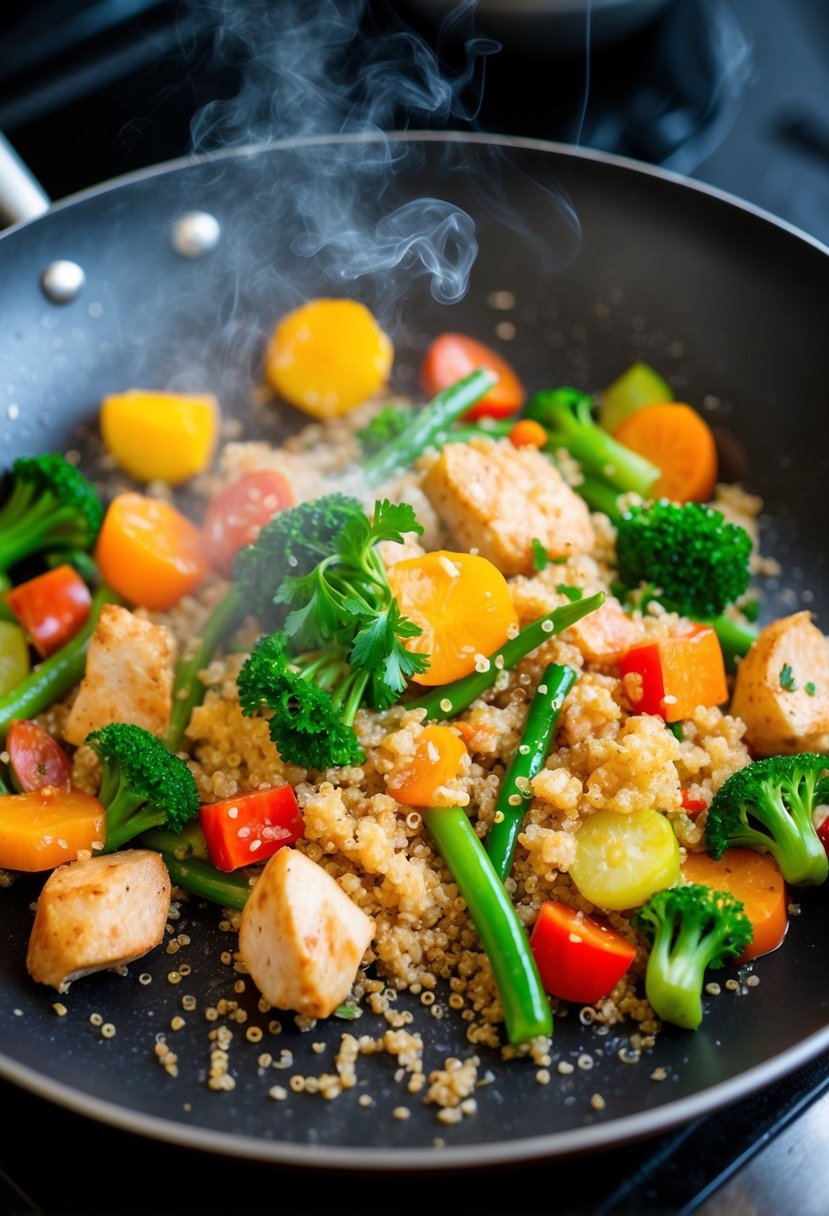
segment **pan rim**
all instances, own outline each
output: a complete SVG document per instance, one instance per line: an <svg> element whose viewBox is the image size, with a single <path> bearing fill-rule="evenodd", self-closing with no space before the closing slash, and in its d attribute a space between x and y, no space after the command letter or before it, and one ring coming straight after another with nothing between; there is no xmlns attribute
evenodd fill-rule
<svg viewBox="0 0 829 1216"><path fill-rule="evenodd" d="M1 1053L0 1076L54 1104L126 1132L180 1146L245 1160L349 1172L368 1169L391 1173L414 1169L441 1172L470 1167L503 1166L578 1155L639 1140L737 1102L801 1067L829 1049L828 1024L779 1055L694 1094L636 1114L553 1133L485 1144L414 1148L342 1147L275 1141L225 1133L135 1111L79 1091ZM558 158L611 165L639 176L665 181L710 198L755 217L829 257L829 247L787 221L731 193L665 169L619 155L552 141L485 133L408 131L322 135L261 142L194 156L180 157L110 179L58 201L42 217L12 226L0 234L0 240L71 207L134 183L203 164L270 154L315 145L391 141L401 143L478 144L555 154Z"/></svg>

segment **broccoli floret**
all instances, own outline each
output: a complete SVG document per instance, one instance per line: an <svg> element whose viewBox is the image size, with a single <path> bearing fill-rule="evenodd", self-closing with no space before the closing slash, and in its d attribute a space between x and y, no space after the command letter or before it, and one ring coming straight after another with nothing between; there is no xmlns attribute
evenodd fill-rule
<svg viewBox="0 0 829 1216"><path fill-rule="evenodd" d="M199 798L195 780L187 764L168 750L160 740L146 730L134 724L113 723L89 734L85 740L96 752L101 762L102 776L99 798L106 811L105 852L112 852L146 830L162 827L177 832L198 813Z"/></svg>
<svg viewBox="0 0 829 1216"><path fill-rule="evenodd" d="M829 783L821 779L829 770L829 757L811 753L770 756L749 764L729 777L717 791L709 808L705 829L709 854L719 859L727 847L745 847L774 856L786 881L792 885L815 885L824 882L829 872L829 860L814 825L812 812L825 801Z"/></svg>
<svg viewBox="0 0 829 1216"><path fill-rule="evenodd" d="M537 420L549 432L546 450L553 454L559 449L564 448L578 461L586 480L575 488L584 494L589 503L594 490L597 498L596 508L615 515L615 499L618 494L633 492L645 498L661 474L658 468L641 456L612 438L594 419L592 398L572 388L564 387L537 393L525 408L525 416Z"/></svg>
<svg viewBox="0 0 829 1216"><path fill-rule="evenodd" d="M651 944L646 970L645 989L648 1000L658 1017L665 1021L687 1029L696 1029L702 1021L702 992L706 968L719 968L730 958L740 955L752 939L753 930L742 903L730 893L715 891L704 885L686 884L657 892L632 916L632 923L641 930Z"/></svg>
<svg viewBox="0 0 829 1216"><path fill-rule="evenodd" d="M5 571L24 559L42 553L91 549L102 524L104 509L96 489L89 480L60 453L46 453L38 456L18 458L12 466L10 492L0 511L0 571Z"/></svg>
<svg viewBox="0 0 829 1216"><path fill-rule="evenodd" d="M317 770L359 762L364 758L352 725L368 680L368 672L351 669L341 648L330 646L315 654L289 658L285 634L278 632L259 640L241 669L237 680L241 710L245 716L252 716L263 710L270 712L269 732L283 759L291 763Z"/></svg>
<svg viewBox="0 0 829 1216"><path fill-rule="evenodd" d="M709 506L693 502L680 503L660 500L648 504L629 506L618 522L616 543L618 578L631 589L643 582L654 584L661 592L660 598L665 606L693 618L714 617L742 596L748 585L752 540L745 528L726 520L722 513Z"/></svg>
<svg viewBox="0 0 829 1216"><path fill-rule="evenodd" d="M412 420L412 408L395 403L383 407L367 425L357 430L356 435L364 456L373 456L399 437Z"/></svg>

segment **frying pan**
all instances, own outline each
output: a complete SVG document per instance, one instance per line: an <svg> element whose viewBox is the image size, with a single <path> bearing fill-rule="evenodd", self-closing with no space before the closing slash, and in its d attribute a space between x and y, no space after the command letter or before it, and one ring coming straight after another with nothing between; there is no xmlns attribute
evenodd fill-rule
<svg viewBox="0 0 829 1216"><path fill-rule="evenodd" d="M678 177L614 157L526 140L450 134L373 135L278 143L153 169L85 193L0 239L0 439L4 463L36 450L76 448L94 469L97 405L106 393L133 386L214 389L248 434L279 440L298 420L257 397L263 343L277 316L304 298L327 293L356 295L374 309L395 339L397 388L408 390L426 340L449 327L477 335L506 351L532 390L557 384L599 389L638 357L654 362L681 397L706 410L718 435L724 472L764 498L763 551L778 557L784 574L767 589L766 617L808 606L826 626L829 580L820 521L829 515L829 458L825 441L826 332L829 250L748 205ZM829 1048L829 969L824 964L826 890L803 892L784 947L739 972L740 991L706 999L704 1024L694 1033L666 1027L636 1063L629 1063L629 1026L599 1034L572 1010L557 1017L549 1084L539 1084L535 1066L472 1047L452 1010L439 1019L416 1005L428 1071L450 1057L478 1056L490 1082L476 1093L478 1113L450 1127L437 1123L435 1107L407 1092L389 1057L366 1057L358 1067L359 1084L332 1103L306 1092L275 1102L267 1092L290 1077L330 1071L342 1032L379 1034L386 1025L368 1013L354 1026L334 1020L302 1034L285 1018L281 1035L270 1035L253 993L235 994L216 908L188 907L181 928L191 941L177 957L158 950L121 976L105 972L74 984L56 1016L53 993L28 981L23 960L38 881L22 878L0 893L0 1074L37 1094L98 1120L154 1138L247 1159L346 1169L442 1169L560 1157L628 1142L719 1108L767 1085ZM233 998L249 1013L246 1025L230 1021L232 1092L214 1092L207 1084L210 1022L191 1014L175 1034L169 1028L184 993L196 995L199 1008ZM450 205L448 227L389 253L390 216L438 214L426 199ZM61 304L44 294L44 271L61 259L83 268L84 285ZM175 1077L154 1056L156 1037L165 1035L179 1060ZM193 225L203 234L200 257L178 252ZM284 1071L260 1062L262 1051L294 1060ZM176 985L167 978L185 956L193 971ZM103 1039L92 1014L116 1026L115 1038ZM244 1038L250 1024L265 1027L258 1047ZM469 262L472 218L478 255Z"/></svg>

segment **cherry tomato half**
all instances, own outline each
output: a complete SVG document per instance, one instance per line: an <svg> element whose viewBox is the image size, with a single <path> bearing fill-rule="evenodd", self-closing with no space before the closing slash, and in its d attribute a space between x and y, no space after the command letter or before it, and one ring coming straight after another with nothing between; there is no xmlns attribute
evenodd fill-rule
<svg viewBox="0 0 829 1216"><path fill-rule="evenodd" d="M5 747L9 757L9 768L14 786L20 792L39 790L47 786L69 789L71 781L71 761L61 746L38 722L31 720L13 720L8 727Z"/></svg>
<svg viewBox="0 0 829 1216"><path fill-rule="evenodd" d="M485 416L500 418L511 416L521 409L526 399L525 389L514 369L500 354L476 339L457 333L444 333L433 340L427 349L419 370L419 386L428 399L480 368L490 370L498 376L498 382L464 414L464 418L470 420Z"/></svg>
<svg viewBox="0 0 829 1216"><path fill-rule="evenodd" d="M240 549L254 542L263 526L278 512L295 504L291 488L285 477L276 471L255 470L244 474L237 480L216 493L208 504L203 525L203 530L211 560L216 570L227 577L231 574L235 556Z"/></svg>

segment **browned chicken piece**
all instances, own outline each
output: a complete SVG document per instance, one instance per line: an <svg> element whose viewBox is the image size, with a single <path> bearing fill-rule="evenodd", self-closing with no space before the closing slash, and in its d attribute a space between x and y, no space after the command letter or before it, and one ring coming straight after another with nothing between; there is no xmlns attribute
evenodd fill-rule
<svg viewBox="0 0 829 1216"><path fill-rule="evenodd" d="M84 677L64 725L64 738L72 745L81 745L89 733L113 722L124 722L137 725L159 736L167 730L171 714L175 642L171 631L165 626L146 621L120 605L105 605L89 643Z"/></svg>
<svg viewBox="0 0 829 1216"><path fill-rule="evenodd" d="M268 861L242 911L239 935L239 954L243 964L263 996L272 1006L317 1018L327 1017L347 998L374 932L373 922L340 887L327 871L296 849L284 847Z"/></svg>
<svg viewBox="0 0 829 1216"><path fill-rule="evenodd" d="M803 751L823 751L829 744L829 640L812 621L811 612L802 611L773 622L764 628L738 667L730 713L746 722L748 744L760 756Z"/></svg>
<svg viewBox="0 0 829 1216"><path fill-rule="evenodd" d="M41 892L28 946L27 968L33 979L63 992L75 980L90 973L128 963L148 953L162 941L170 905L171 881L160 855L150 850L132 849L63 864L51 873Z"/></svg>
<svg viewBox="0 0 829 1216"><path fill-rule="evenodd" d="M596 543L589 509L547 458L535 448L517 448L507 440L498 442L475 437L467 443L448 443L426 474L421 487L441 519L463 547L470 548L494 563L505 575L526 574L533 572L533 538L537 538L551 557L563 557L590 551Z"/></svg>

